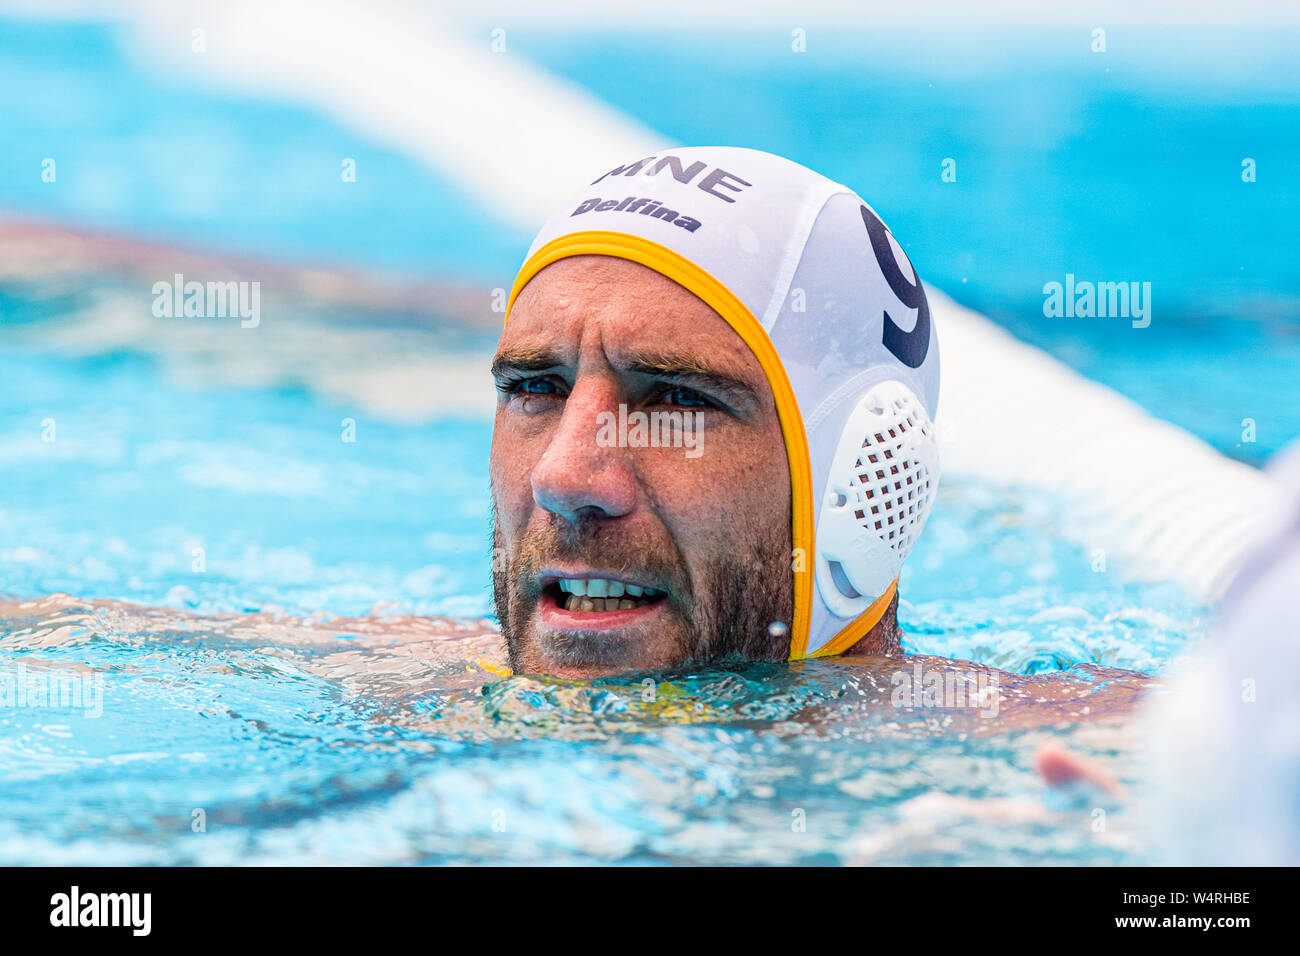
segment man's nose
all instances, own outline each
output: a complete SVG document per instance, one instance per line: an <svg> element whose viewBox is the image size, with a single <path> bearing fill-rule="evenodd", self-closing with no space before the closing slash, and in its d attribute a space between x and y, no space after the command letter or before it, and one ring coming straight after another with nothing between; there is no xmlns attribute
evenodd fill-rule
<svg viewBox="0 0 1300 956"><path fill-rule="evenodd" d="M637 478L625 451L618 443L619 395L611 383L593 382L577 384L566 400L564 409L546 450L532 471L531 480L534 499L539 506L572 522L584 517L618 517L629 513L635 508L638 492ZM612 420L613 427L601 427Z"/></svg>

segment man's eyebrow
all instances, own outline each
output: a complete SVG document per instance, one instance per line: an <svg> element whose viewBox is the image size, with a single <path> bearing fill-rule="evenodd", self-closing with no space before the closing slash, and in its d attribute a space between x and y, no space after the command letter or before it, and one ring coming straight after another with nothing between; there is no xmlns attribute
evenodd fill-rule
<svg viewBox="0 0 1300 956"><path fill-rule="evenodd" d="M546 347L517 346L501 350L494 358L491 368L492 375L498 378L509 371L543 371L560 367L565 363L559 352Z"/></svg>
<svg viewBox="0 0 1300 956"><path fill-rule="evenodd" d="M620 371L669 379L685 384L713 390L730 400L742 403L758 403L759 395L754 387L738 375L705 363L698 355L666 348L643 348L624 352L618 365ZM495 356L491 368L493 376L499 378L512 372L539 372L563 368L566 363L561 353L547 346L514 346L502 350Z"/></svg>
<svg viewBox="0 0 1300 956"><path fill-rule="evenodd" d="M642 349L623 353L620 367L626 371L671 379L715 389L732 398L756 400L758 396L753 386L739 376L705 363L696 354L664 349Z"/></svg>

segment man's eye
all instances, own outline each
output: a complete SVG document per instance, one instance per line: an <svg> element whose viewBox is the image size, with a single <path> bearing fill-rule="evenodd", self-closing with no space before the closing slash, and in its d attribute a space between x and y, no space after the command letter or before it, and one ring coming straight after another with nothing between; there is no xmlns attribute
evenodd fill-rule
<svg viewBox="0 0 1300 956"><path fill-rule="evenodd" d="M663 401L667 404L683 407L709 407L710 403L703 395L691 389L683 387L673 387L663 392Z"/></svg>
<svg viewBox="0 0 1300 956"><path fill-rule="evenodd" d="M499 388L508 394L545 395L558 393L555 383L546 378L534 377L511 381L505 381L499 384Z"/></svg>

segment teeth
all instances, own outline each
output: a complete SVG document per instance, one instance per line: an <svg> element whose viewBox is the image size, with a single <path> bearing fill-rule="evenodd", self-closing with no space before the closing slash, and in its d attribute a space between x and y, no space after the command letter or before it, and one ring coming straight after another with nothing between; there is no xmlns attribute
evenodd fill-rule
<svg viewBox="0 0 1300 956"><path fill-rule="evenodd" d="M565 610L574 611L597 612L632 609L659 597L663 593L652 589L604 579L562 579L557 582L562 593L560 604Z"/></svg>
<svg viewBox="0 0 1300 956"><path fill-rule="evenodd" d="M662 593L654 589L607 579L560 579L557 583L563 593L592 598L621 598L625 595L635 598L643 597L650 599L659 597Z"/></svg>

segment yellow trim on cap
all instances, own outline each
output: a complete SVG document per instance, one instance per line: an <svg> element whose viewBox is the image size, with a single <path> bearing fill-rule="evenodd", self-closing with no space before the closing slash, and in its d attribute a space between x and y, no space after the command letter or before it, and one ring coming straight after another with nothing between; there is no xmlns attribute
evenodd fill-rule
<svg viewBox="0 0 1300 956"><path fill-rule="evenodd" d="M791 631L790 660L806 657L812 610L814 538L811 465L804 423L788 375L766 331L746 305L720 281L691 260L662 245L632 234L609 231L587 231L563 235L543 245L527 260L516 277L506 311L507 322L515 300L528 281L548 265L563 258L581 255L605 255L626 259L651 268L690 291L721 315L754 353L772 388L790 466L792 501L792 541L797 554L802 549L802 571L794 571L794 613Z"/></svg>
<svg viewBox="0 0 1300 956"><path fill-rule="evenodd" d="M860 640L880 621L897 591L898 579L896 576L882 596L875 601L856 619L836 634L833 638L820 648L807 656L814 658L839 654L849 649Z"/></svg>

